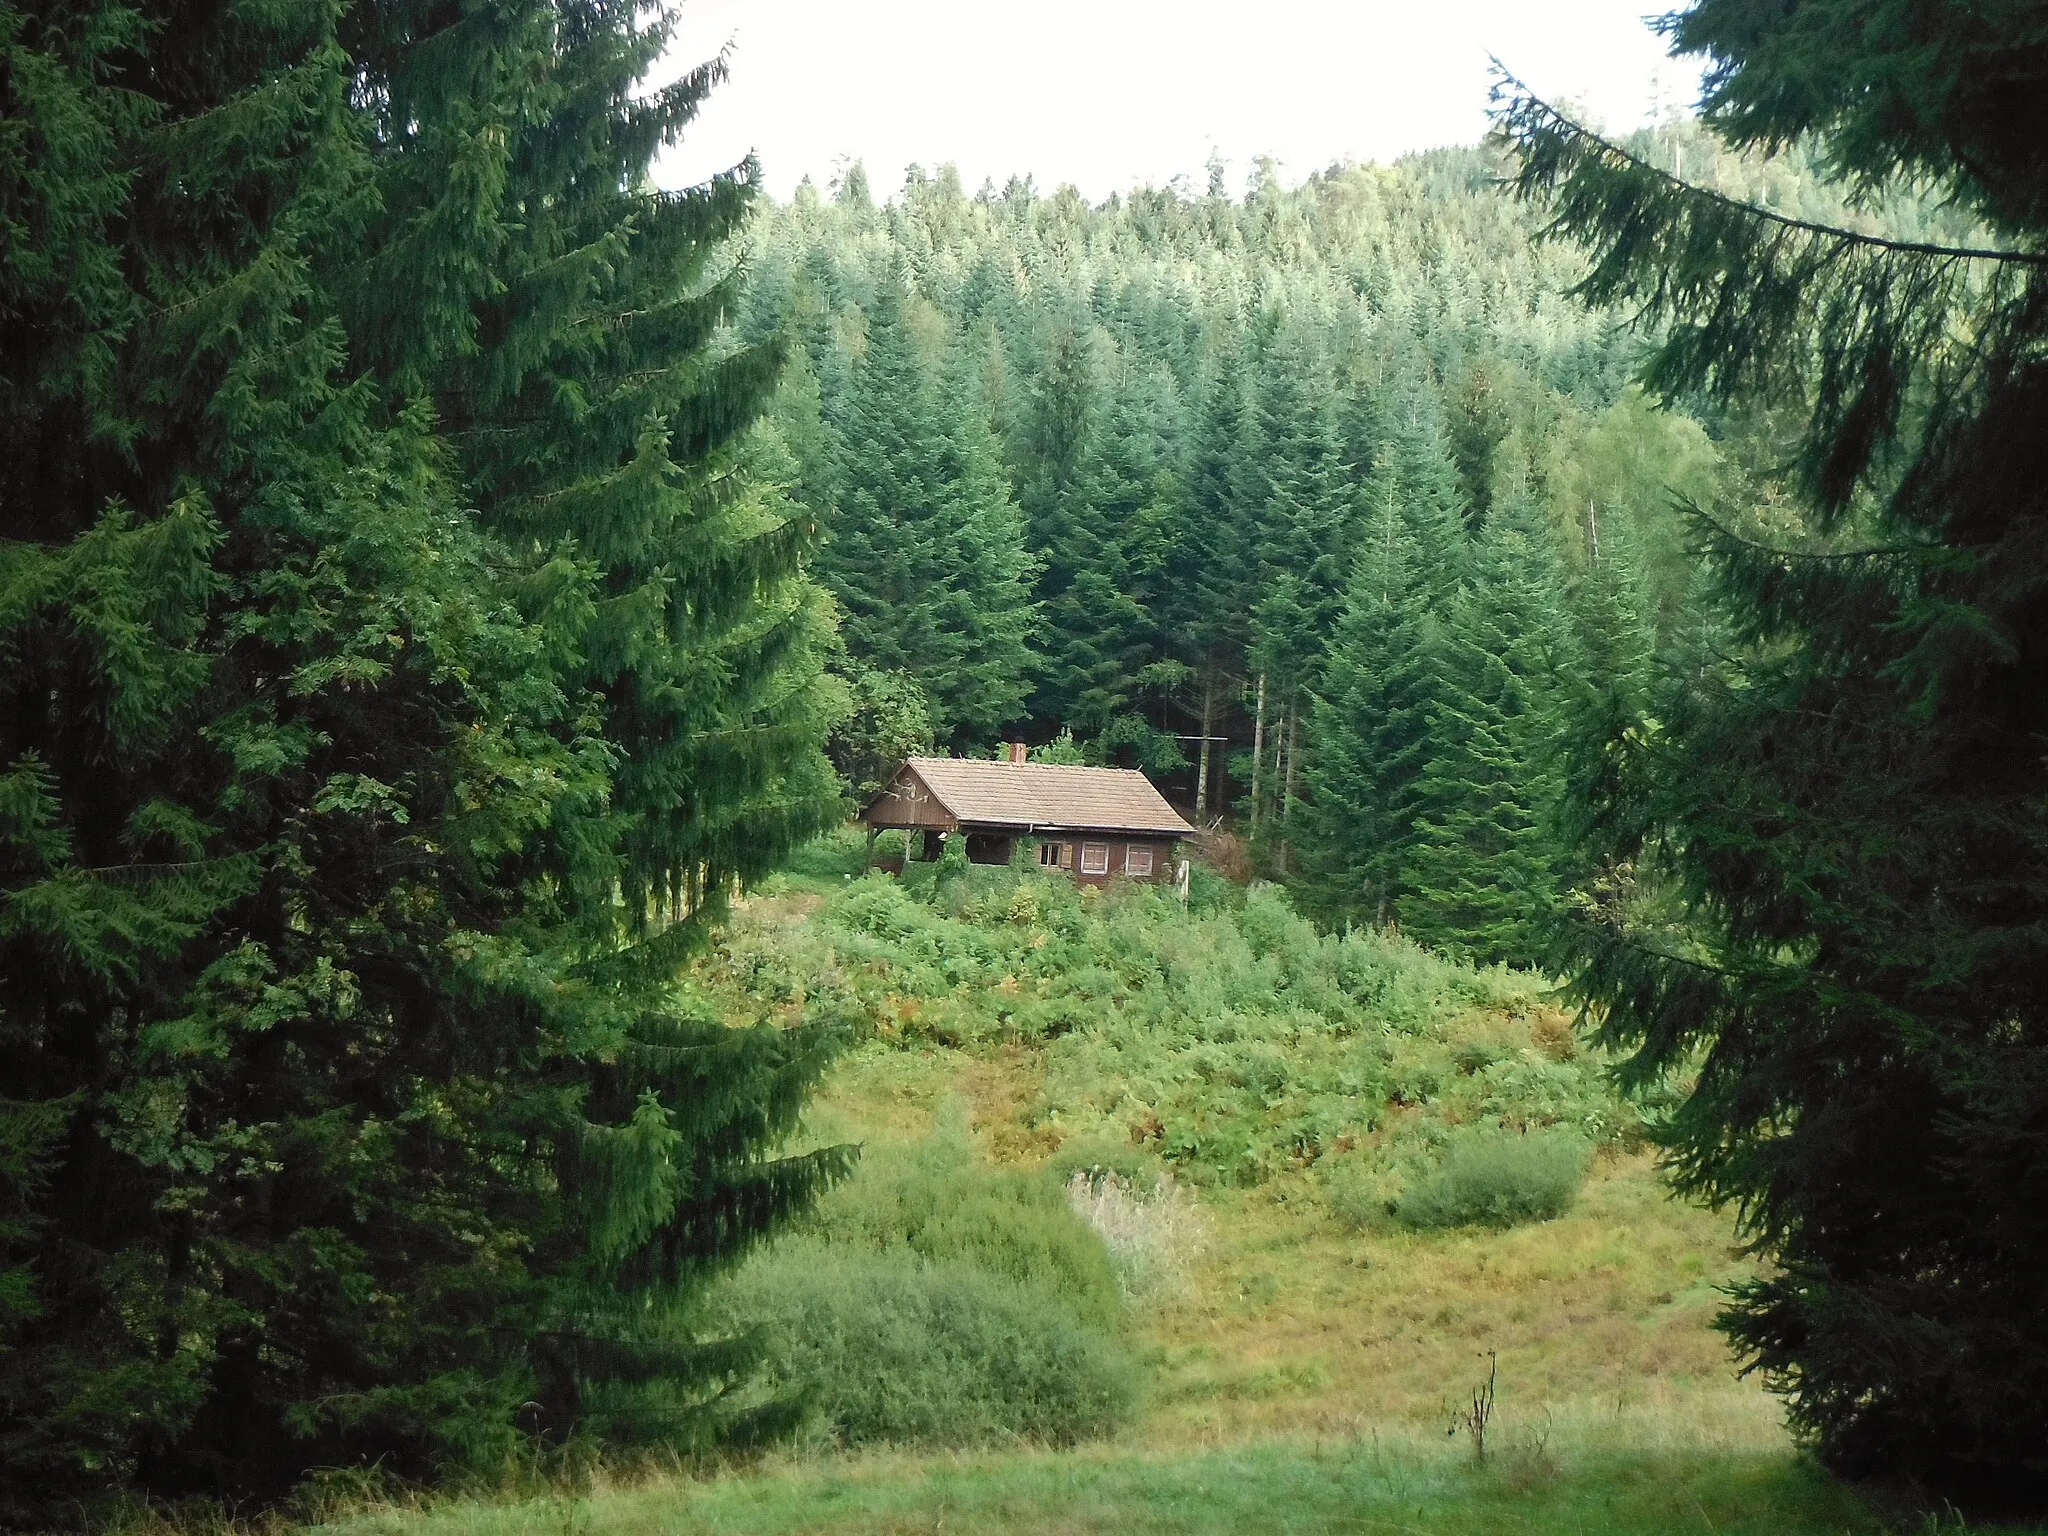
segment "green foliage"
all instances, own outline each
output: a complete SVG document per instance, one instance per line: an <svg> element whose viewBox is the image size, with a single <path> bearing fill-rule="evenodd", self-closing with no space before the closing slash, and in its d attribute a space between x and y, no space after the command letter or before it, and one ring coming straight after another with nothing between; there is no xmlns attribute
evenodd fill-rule
<svg viewBox="0 0 2048 1536"><path fill-rule="evenodd" d="M941 1141L901 1151L871 1151L864 1156L859 1176L824 1201L806 1227L832 1242L881 1250L905 1249L928 1261L954 1260L1051 1293L1088 1325L1112 1330L1120 1320L1117 1285L1102 1243L1069 1207L1056 1180L1034 1172L992 1169L976 1163L966 1147Z"/></svg>
<svg viewBox="0 0 2048 1536"><path fill-rule="evenodd" d="M1571 1206L1588 1171L1592 1146L1569 1130L1536 1130L1517 1134L1493 1128L1453 1136L1436 1165L1412 1180L1393 1204L1392 1213L1401 1224L1421 1230L1476 1225L1503 1227L1553 1218Z"/></svg>
<svg viewBox="0 0 2048 1536"><path fill-rule="evenodd" d="M1135 1402L1136 1368L1121 1341L1121 1291L1102 1242L1069 1207L1058 1184L1042 1173L1006 1172L976 1164L966 1148L941 1142L869 1155L855 1177L824 1200L802 1234L781 1241L732 1276L713 1301L713 1319L725 1328L758 1335L770 1367L756 1387L788 1398L802 1411L808 1435L842 1445L966 1446L1021 1439L1062 1444L1108 1432L1127 1416Z"/></svg>
<svg viewBox="0 0 2048 1536"><path fill-rule="evenodd" d="M1308 908L1327 922L1398 924L1421 941L1459 957L1529 965L1540 954L1543 927L1568 876L1556 822L1562 742L1593 695L1580 684L1585 654L1566 605L1566 580L1553 538L1523 481L1499 485L1480 536L1468 538L1456 474L1427 400L1414 397L1365 493L1367 522L1314 707L1299 889ZM1588 626L1605 635L1604 652L1618 656L1637 638L1610 574L1589 583Z"/></svg>
<svg viewBox="0 0 2048 1536"><path fill-rule="evenodd" d="M1272 885L1185 911L1170 894L1142 885L1092 892L1037 871L971 867L946 885L914 890L884 875L842 884L804 930L742 930L723 964L703 976L732 1010L776 1008L795 995L901 1049L1033 1042L1044 1071L1028 1120L1058 1144L1056 1172L1099 1167L1146 1178L1165 1165L1194 1183L1258 1184L1283 1169L1406 1157L1413 1125L1565 1125L1595 1144L1634 1136L1637 1116L1609 1087L1599 1058L1549 1048L1529 1034L1543 992L1534 977L1455 964L1380 930L1319 934ZM1483 1061L1461 1056L1476 1041L1486 1046Z"/></svg>
<svg viewBox="0 0 2048 1536"><path fill-rule="evenodd" d="M1377 753L1334 738L1383 731L1356 660L1336 657L1345 613L1364 631L1356 574L1389 486L1399 485L1412 521L1429 522L1421 612L1441 623L1466 535L1484 524L1501 486L1526 478L1562 608L1576 621L1590 495L1649 552L1658 602L1687 588L1667 490L1719 487L1717 447L1623 394L1628 353L1616 328L1557 301L1580 273L1571 253L1539 244L1527 212L1493 194L1488 159L1460 150L1383 167L1337 166L1291 191L1267 176L1243 203L1159 188L1090 208L1070 194L1040 197L1026 180L968 197L954 174L914 171L893 200L799 194L754 222L745 334L766 337L785 325L802 339L803 359L784 404L802 499L841 538L821 551L818 570L848 601L848 652L855 667L907 668L926 689L952 662L903 660L894 628L930 608L973 612L978 582L1013 570L1008 542L984 570L886 559L843 493L861 458L892 459L898 442L959 439L963 410L992 432L1022 526L1034 602L1023 734L1039 742L1071 730L1090 761L1142 767L1205 816L1236 806L1255 824L1262 867L1291 875L1311 859L1328 879L1312 908L1328 920L1393 918L1398 901L1372 851L1404 843L1415 810L1398 794L1391 840L1349 812L1374 804L1369 761L1346 792L1314 774L1325 753ZM900 330L910 333L919 376L889 391L876 432L809 430L805 422L847 423ZM874 625L857 617L869 585L901 569L930 597L891 590ZM1418 713L1409 737L1384 775L1412 782L1425 727ZM931 488L876 499L872 515L886 519L937 494ZM1410 691L1424 690L1431 662L1407 645ZM991 729L954 732L947 703L934 716L963 751ZM1009 671L979 684L1010 709ZM948 643L979 644L978 631L953 622ZM1503 881L1498 902L1525 902L1527 892ZM1324 794L1340 809L1302 823ZM1330 714L1333 691L1363 714Z"/></svg>
<svg viewBox="0 0 2048 1536"><path fill-rule="evenodd" d="M1901 26L1896 8L1849 0L1777 9L1705 0L1670 22L1677 42L1711 54L1706 118L1737 147L1779 148L1803 138L1836 185L1834 225L1691 184L1517 93L1500 118L1521 159L1517 184L1590 245L1589 297L1640 304L1663 334L1647 366L1651 386L1773 416L1789 436L1790 488L1741 517L1697 520L1708 558L1700 623L1643 712L1617 711L1578 755L1574 789L1580 833L1601 877L1580 906L1570 949L1579 987L1636 1082L1699 1073L1664 1134L1680 1187L1736 1209L1774 1269L1741 1289L1723 1325L1833 1465L1855 1471L2038 1483L2048 1425L2048 1219L2037 1194L2048 1167L2039 1129L2048 1108L2048 794L2041 678L2048 653L2048 320L2048 186L2032 129L2043 103L2038 16L1944 7ZM1993 227L1887 234L1877 216L1896 192L1909 222L1930 204Z"/></svg>
<svg viewBox="0 0 2048 1536"><path fill-rule="evenodd" d="M1088 762L1087 755L1076 741L1071 728L1063 728L1059 735L1049 742L1033 750L1031 755L1033 761L1051 764L1080 765Z"/></svg>
<svg viewBox="0 0 2048 1536"><path fill-rule="evenodd" d="M849 367L844 394L826 399L825 420L833 455L827 477L831 502L821 515L829 541L819 569L841 603L843 638L854 660L865 668L904 675L928 703L931 733L954 744L985 743L1022 711L1028 668L1024 641L1031 613L1021 520L1002 476L993 439L971 400L950 384L921 349L905 311L908 299L891 281L884 284L867 317L863 351Z"/></svg>
<svg viewBox="0 0 2048 1536"><path fill-rule="evenodd" d="M761 1352L772 1364L764 1385L793 1399L809 1436L837 1445L973 1446L1022 1440L1062 1445L1108 1433L1129 1415L1138 1382L1130 1359L1113 1339L1079 1322L1054 1296L959 1260L928 1262L900 1249L878 1253L801 1238L784 1242L741 1271L746 1294L735 1297L728 1320L755 1332Z"/></svg>
<svg viewBox="0 0 2048 1536"><path fill-rule="evenodd" d="M847 669L852 708L834 730L829 743L829 753L857 808L875 797L909 756L928 754L934 749L930 699L908 673L880 671L849 662Z"/></svg>
<svg viewBox="0 0 2048 1536"><path fill-rule="evenodd" d="M1437 648L1439 670L1434 696L1423 710L1430 750L1413 786L1416 810L1405 848L1399 888L1413 894L1401 914L1414 937L1446 952L1479 960L1531 964L1541 952L1545 926L1564 880L1564 859L1555 822L1562 785L1561 752L1585 659L1561 603L1562 579L1553 552L1525 493L1501 498L1472 558L1472 583L1452 600Z"/></svg>
<svg viewBox="0 0 2048 1536"><path fill-rule="evenodd" d="M0 675L0 1051L0 1521L75 1520L118 1492L270 1497L309 1467L378 1462L400 1477L495 1469L540 1435L696 1433L672 1412L711 1397L731 1367L656 1322L837 1168L834 1155L774 1155L831 1043L815 1028L736 1030L680 1004L671 977L727 894L837 814L825 758L824 603L802 572L803 520L748 468L779 350L721 330L734 296L722 252L750 200L745 173L677 197L647 191L650 159L694 114L716 70L637 96L671 39L666 10L514 4L463 22L393 6L19 6L0 16L8 104L0 192L10 230L0 289L4 338Z"/></svg>
<svg viewBox="0 0 2048 1536"><path fill-rule="evenodd" d="M346 1536L553 1536L570 1522L596 1530L642 1524L732 1536L792 1536L818 1530L822 1511L847 1534L964 1527L984 1536L1036 1536L1044 1530L1174 1532L1182 1536L1294 1536L1304 1528L1395 1528L1407 1536L1462 1536L1475 1531L1514 1531L1520 1536L1661 1536L1693 1526L1730 1536L1904 1536L1957 1527L1952 1514L1904 1516L1830 1477L1807 1458L1728 1444L1675 1407L1656 1412L1654 1450L1566 1445L1573 1425L1539 1431L1538 1454L1529 1454L1511 1419L1502 1437L1508 1450L1482 1465L1438 1432L1408 1442L1386 1432L1355 1454L1331 1437L1278 1436L1215 1448L1198 1445L1110 1447L1081 1459L1032 1453L935 1458L850 1471L834 1461L776 1468L748 1477L683 1477L570 1499L452 1501L426 1514L380 1512L336 1526Z"/></svg>

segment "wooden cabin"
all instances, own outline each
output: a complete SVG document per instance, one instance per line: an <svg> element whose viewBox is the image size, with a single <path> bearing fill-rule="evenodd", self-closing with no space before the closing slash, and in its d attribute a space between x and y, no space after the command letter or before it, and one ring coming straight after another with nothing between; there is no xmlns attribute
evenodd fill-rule
<svg viewBox="0 0 2048 1536"><path fill-rule="evenodd" d="M1005 760L910 757L860 815L872 834L886 828L924 834L925 857L936 859L942 838L964 836L969 860L983 864L1009 864L1019 838L1035 839L1039 864L1068 873L1078 884L1101 884L1115 878L1171 882L1175 877L1174 844L1194 832L1142 773L1131 770L1030 763L1022 746L1012 744Z"/></svg>

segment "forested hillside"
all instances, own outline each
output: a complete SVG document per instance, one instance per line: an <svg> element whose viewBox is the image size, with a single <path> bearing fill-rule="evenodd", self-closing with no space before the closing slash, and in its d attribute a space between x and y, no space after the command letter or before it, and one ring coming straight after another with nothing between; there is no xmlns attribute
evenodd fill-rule
<svg viewBox="0 0 2048 1536"><path fill-rule="evenodd" d="M1521 1528L1664 1529L1889 1530L1896 1521L1792 1461L1786 1426L1833 1471L2048 1507L2048 160L2048 58L2038 8L1699 0L1659 25L1705 67L1699 117L1613 142L1502 76L1488 144L1310 175L1143 188L1107 200L918 170L880 197L860 165L773 204L752 160L681 192L654 183L725 68L684 68L674 2L0 0L0 1528L200 1529L434 1485L551 1491L509 1522L579 1530L579 1478L881 1447L878 1460L940 1446L1021 1449L977 1497L990 1529L1268 1529L1360 1497L1409 1529ZM1021 737L1044 759L1142 766L1201 822L1178 886L1077 886L1019 842L1012 868L975 867L961 837L878 851L845 817L908 752L983 753ZM1036 1450L1119 1436L1160 1465L1080 1522L1024 1497ZM1252 1455L1255 1512L1212 1499L1224 1460L1168 1453L1223 1436L1300 1436Z"/></svg>
<svg viewBox="0 0 2048 1536"><path fill-rule="evenodd" d="M807 184L751 224L746 329L761 336L786 327L797 344L776 415L793 493L822 525L816 571L841 604L844 661L858 707L835 746L856 792L911 744L978 753L1004 733L1041 743L1070 730L1092 757L1148 769L1204 819L1230 811L1323 918L1400 922L1436 944L1481 958L1529 958L1535 918L1560 882L1562 852L1547 830L1562 735L1610 687L1635 688L1657 634L1675 630L1689 579L1672 498L1717 499L1736 470L1700 424L1653 408L1627 381L1642 340L1568 296L1580 263L1570 248L1537 241L1537 216L1496 191L1499 162L1481 150L1451 150L1384 167L1341 166L1289 189L1265 166L1246 199L1149 189L1098 206L1018 180L968 196L953 173L917 171L882 205L854 165L826 197Z"/></svg>

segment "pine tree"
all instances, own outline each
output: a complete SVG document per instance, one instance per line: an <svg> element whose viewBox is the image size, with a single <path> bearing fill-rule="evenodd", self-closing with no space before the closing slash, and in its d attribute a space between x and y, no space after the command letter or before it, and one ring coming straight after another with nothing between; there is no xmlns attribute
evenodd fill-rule
<svg viewBox="0 0 2048 1536"><path fill-rule="evenodd" d="M1306 909L1328 924L1387 925L1399 918L1404 859L1413 831L1419 780L1432 746L1428 707L1440 672L1441 622L1419 577L1417 556L1391 508L1383 505L1378 527L1370 527L1311 707L1305 802L1301 811L1301 871L1295 885Z"/></svg>
<svg viewBox="0 0 2048 1536"><path fill-rule="evenodd" d="M1412 384L1389 418L1391 424L1365 488L1355 563L1329 656L1313 700L1301 841L1304 901L1323 920L1381 925L1404 920L1423 774L1440 748L1437 726L1446 669L1446 630L1458 605L1469 560L1455 473L1427 398Z"/></svg>
<svg viewBox="0 0 2048 1536"><path fill-rule="evenodd" d="M1088 446L1078 501L1089 526L1084 573L1070 586L1067 603L1049 602L1041 624L1042 644L1074 653L1085 643L1095 665L1075 667L1068 673L1089 675L1089 688L1068 707L1068 719L1093 732L1105 753L1127 748L1142 767L1154 772L1170 771L1186 763L1175 741L1152 725L1143 712L1146 694L1181 674L1169 652L1161 611L1180 518L1180 486L1168 448L1173 425L1170 386L1155 372L1115 379L1111 402ZM1058 667L1057 649L1047 663Z"/></svg>
<svg viewBox="0 0 2048 1536"><path fill-rule="evenodd" d="M920 353L905 317L906 292L893 282L882 287L869 314L865 350L851 372L845 396L827 414L834 438L833 503L825 515L828 539L818 572L841 602L846 648L864 666L909 675L930 702L936 736L964 747L986 743L1022 713L1028 683L1031 564L1024 551L1022 524L1000 468L993 440L970 395L948 383Z"/></svg>
<svg viewBox="0 0 2048 1536"><path fill-rule="evenodd" d="M1584 752L1575 772L1581 830L1610 877L1585 908L1569 953L1579 988L1636 1082L1698 1074L1667 1132L1667 1155L1682 1190L1734 1209L1771 1268L1740 1288L1722 1324L1833 1465L1854 1471L1951 1477L1979 1490L2001 1476L2039 1481L2048 1431L2048 1152L2048 773L2041 750L2048 664L2047 180L2039 150L2044 81L2036 13L1949 8L1900 17L1866 0L1772 8L1705 0L1672 22L1677 47L1709 52L1707 121L1737 146L1816 142L1847 192L1917 186L1988 227L1959 245L1830 227L1683 183L1520 94L1504 103L1501 125L1523 156L1519 182L1592 245L1587 297L1644 307L1663 335L1646 370L1652 388L1797 412L1801 523L1765 531L1701 517L1721 644L1674 669L1649 712Z"/></svg>
<svg viewBox="0 0 2048 1536"><path fill-rule="evenodd" d="M1540 956L1567 870L1558 827L1562 748L1579 696L1583 657L1564 607L1562 569L1549 531L1523 485L1510 485L1497 501L1473 556L1471 580L1454 599L1440 633L1438 687L1425 709L1432 751L1415 787L1417 810L1399 884L1409 896L1402 909L1406 931L1430 946L1479 962L1530 965Z"/></svg>
<svg viewBox="0 0 2048 1536"><path fill-rule="evenodd" d="M1136 531L1129 518L1144 515L1156 488L1144 462L1157 452L1128 401L1104 402L1090 330L1084 316L1065 316L1053 324L1037 362L1018 474L1018 497L1026 513L1029 544L1038 561L1040 683L1033 695L1033 712L1096 737L1125 709L1135 674L1145 664L1150 619L1134 590L1128 547Z"/></svg>
<svg viewBox="0 0 2048 1536"><path fill-rule="evenodd" d="M774 357L711 346L722 299L691 284L747 200L744 178L677 200L639 191L651 153L693 114L710 74L636 103L631 88L668 44L666 16L530 4L454 25L398 7L16 8L0 31L11 114L0 196L26 235L0 271L6 518L0 853L7 1095L0 1108L0 1517L32 1524L119 1490L276 1494L306 1467L376 1460L402 1475L497 1464L530 1434L690 1434L738 1357L694 1345L675 1319L690 1282L816 1188L836 1157L771 1158L826 1048L816 1031L737 1031L678 1011L668 979L695 923L650 930L654 892L687 918L833 809L818 748L817 605L796 574L801 527L735 475Z"/></svg>
<svg viewBox="0 0 2048 1536"><path fill-rule="evenodd" d="M1587 693L1595 701L1611 697L1619 708L1638 710L1647 703L1657 648L1652 599L1642 575L1634 539L1625 520L1614 518L1603 526L1597 521L1597 509L1588 525L1588 563L1580 579L1574 607L1587 664Z"/></svg>
<svg viewBox="0 0 2048 1536"><path fill-rule="evenodd" d="M1228 702L1241 684L1248 633L1249 526L1238 469L1243 423L1243 386L1234 366L1211 382L1183 493L1173 501L1164 541L1166 554L1155 615L1166 646L1193 673L1194 719L1201 737L1195 803L1198 814L1226 801L1221 784L1223 757L1216 740L1229 714Z"/></svg>
<svg viewBox="0 0 2048 1536"><path fill-rule="evenodd" d="M1274 722L1273 773L1258 776L1252 823L1283 844L1278 857L1287 859L1280 827L1292 814L1303 709L1318 679L1341 602L1353 531L1355 503L1327 365L1299 316L1283 323L1261 354L1254 408L1246 435L1242 485L1255 521L1252 542L1256 586L1250 605L1250 668L1263 681L1267 712Z"/></svg>

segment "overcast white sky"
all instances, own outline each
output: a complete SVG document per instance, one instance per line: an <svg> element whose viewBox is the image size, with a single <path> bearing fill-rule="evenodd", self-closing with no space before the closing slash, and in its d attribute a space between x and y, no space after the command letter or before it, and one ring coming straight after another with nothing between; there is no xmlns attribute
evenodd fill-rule
<svg viewBox="0 0 2048 1536"><path fill-rule="evenodd" d="M1070 180L1092 198L1186 172L1198 188L1212 148L1229 161L1234 187L1254 155L1276 155L1290 181L1343 157L1384 161L1411 150L1474 140L1483 132L1490 51L1549 98L1580 102L1613 129L1633 128L1654 105L1691 102L1699 72L1667 59L1645 16L1668 6L1638 0L1073 0L688 0L676 68L733 44L731 81L714 96L692 137L659 168L664 184L685 185L755 150L778 197L808 173L822 185L845 156L863 158L878 195L895 190L907 164L957 163L968 188L1028 170L1045 189Z"/></svg>

